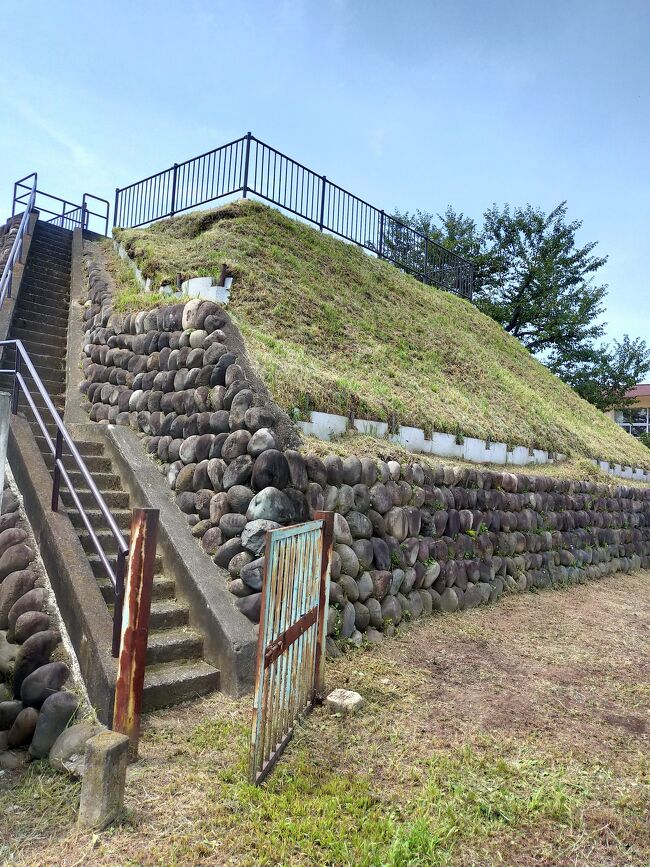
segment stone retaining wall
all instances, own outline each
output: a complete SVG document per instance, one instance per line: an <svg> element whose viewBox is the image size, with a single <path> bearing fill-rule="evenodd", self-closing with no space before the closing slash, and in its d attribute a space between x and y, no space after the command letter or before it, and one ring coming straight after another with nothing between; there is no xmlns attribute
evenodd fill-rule
<svg viewBox="0 0 650 867"><path fill-rule="evenodd" d="M505 592L567 584L650 565L650 490L496 472L350 458L305 456L291 446L295 432L286 430L286 418L254 379L241 339L225 311L214 302L197 300L124 316L113 311L110 281L92 251L85 252L89 282L83 390L93 421L129 425L144 435L146 450L155 458L195 536L220 567L239 608L254 622L259 616L265 530L308 519L317 509L336 511L329 635L360 643L363 636L376 643L402 621L435 611L448 612L496 601Z"/></svg>
<svg viewBox="0 0 650 867"><path fill-rule="evenodd" d="M4 491L0 521L0 773L17 769L29 758L45 758L78 710L80 698L64 687L73 680L59 633L54 612L50 611L44 577L38 564L35 541L15 493L9 487Z"/></svg>

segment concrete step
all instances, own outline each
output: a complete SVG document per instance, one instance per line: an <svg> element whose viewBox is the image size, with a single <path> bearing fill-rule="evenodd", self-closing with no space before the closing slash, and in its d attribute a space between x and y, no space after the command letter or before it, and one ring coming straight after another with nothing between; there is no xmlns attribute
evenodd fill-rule
<svg viewBox="0 0 650 867"><path fill-rule="evenodd" d="M41 322L30 325L21 318L17 324L12 323L11 330L11 339L20 339L26 346L27 343L41 345L44 350L51 350L53 355L65 355L67 348L67 329L64 330L53 325Z"/></svg>
<svg viewBox="0 0 650 867"><path fill-rule="evenodd" d="M155 575L152 587L152 607L155 602L166 600L166 601L173 600L176 590L174 581L163 575ZM114 603L114 589L104 570L102 574L96 577L97 582L106 603L112 614L112 607Z"/></svg>
<svg viewBox="0 0 650 867"><path fill-rule="evenodd" d="M95 531L95 535L106 555L116 556L117 550L117 542L112 532L105 525L100 527ZM77 534L86 552L90 554L96 551L93 540L82 521L82 526L77 528ZM130 532L126 529L123 534L127 543L129 544Z"/></svg>
<svg viewBox="0 0 650 867"><path fill-rule="evenodd" d="M21 285L21 295L23 287L27 293L41 299L46 303L66 303L66 311L69 298L69 285L64 281L44 281L39 276L29 275L26 274L23 282Z"/></svg>
<svg viewBox="0 0 650 867"><path fill-rule="evenodd" d="M132 514L130 509L112 509L111 514L118 526L124 531L128 531L131 525L131 518ZM85 513L94 529L107 529L105 516L97 509L88 509ZM74 527L80 530L85 529L85 525L79 513L75 511L71 511L69 517ZM88 460L93 459L89 457L85 463L88 467Z"/></svg>
<svg viewBox="0 0 650 867"><path fill-rule="evenodd" d="M64 370L55 371L51 370L41 369L39 375L49 395L50 394L65 394L66 375ZM12 374L2 374L0 378L3 388L11 387L14 379ZM14 357L9 358L3 356L1 363L3 369L11 368L13 370L15 361Z"/></svg>
<svg viewBox="0 0 650 867"><path fill-rule="evenodd" d="M109 458L102 456L88 455L83 457L83 462L92 475L97 472L103 473L112 471L112 464ZM68 469L74 469L77 465L75 460L69 453L64 455L64 466ZM49 468L53 468L54 460L53 455L47 455L45 462Z"/></svg>
<svg viewBox="0 0 650 867"><path fill-rule="evenodd" d="M77 449L81 455L104 455L104 443L91 440L74 440Z"/></svg>
<svg viewBox="0 0 650 867"><path fill-rule="evenodd" d="M121 481L118 475L111 472L92 473L93 480L95 484L100 491L117 491L121 490ZM86 485L81 473L77 470L71 470L70 475L70 479L76 488L81 489L85 489Z"/></svg>
<svg viewBox="0 0 650 867"><path fill-rule="evenodd" d="M43 318L53 317L62 320L67 327L68 317L67 310L64 310L60 304L49 304L45 302L35 293L23 294L22 289L17 308L21 315L32 317L37 316Z"/></svg>
<svg viewBox="0 0 650 867"><path fill-rule="evenodd" d="M104 566L100 559L98 554L89 554L88 561L97 579L107 578ZM158 553L156 556L154 568L154 574L162 573L162 559ZM116 566L116 558L114 554L109 554L107 558L112 569L115 570Z"/></svg>
<svg viewBox="0 0 650 867"><path fill-rule="evenodd" d="M189 618L189 609L185 604L175 599L159 599L151 602L150 619L150 629L155 630L170 629L176 627L187 626Z"/></svg>
<svg viewBox="0 0 650 867"><path fill-rule="evenodd" d="M218 689L220 684L220 675L219 670L201 660L191 663L170 663L146 667L143 694L143 711L149 711L179 703L179 702L199 697Z"/></svg>
<svg viewBox="0 0 650 867"><path fill-rule="evenodd" d="M153 665L175 661L200 659L203 647L202 637L196 632L188 628L182 628L157 630L149 629L146 661L147 665Z"/></svg>
<svg viewBox="0 0 650 867"><path fill-rule="evenodd" d="M70 277L70 259L69 254L62 254L58 256L52 255L45 255L34 252L30 252L27 264L26 273L28 268L30 274L36 276L44 282L48 282L52 280L63 282Z"/></svg>
<svg viewBox="0 0 650 867"><path fill-rule="evenodd" d="M125 509L129 508L129 494L120 490L102 492L102 497L109 509ZM89 490L85 489L77 490L77 494L83 507L87 509L92 509L97 507L95 498ZM66 488L61 488L61 499L65 506L69 508L74 508L74 504L71 496L69 492Z"/></svg>
<svg viewBox="0 0 650 867"><path fill-rule="evenodd" d="M72 231L63 227L55 225L49 221L50 217L46 219L38 219L35 226L35 235L54 238L66 243L71 243L72 237Z"/></svg>
<svg viewBox="0 0 650 867"><path fill-rule="evenodd" d="M44 374L49 370L64 371L66 362L65 357L54 357L46 353L38 352L34 351L26 347L31 360L40 376L42 370Z"/></svg>
<svg viewBox="0 0 650 867"><path fill-rule="evenodd" d="M65 312L67 317L67 308L69 304L67 294L63 293L55 299L49 299L43 297L38 286L30 287L23 282L19 296L18 302L18 306L27 305L37 305L42 312L50 312L61 313Z"/></svg>
<svg viewBox="0 0 650 867"><path fill-rule="evenodd" d="M30 250L36 253L48 254L51 253L55 255L60 254L70 256L72 247L71 240L58 238L53 236L48 236L41 233L35 233Z"/></svg>
<svg viewBox="0 0 650 867"><path fill-rule="evenodd" d="M66 314L62 312L45 312L32 309L23 305L19 305L14 315L12 323L12 329L22 329L27 328L31 330L35 329L48 331L54 335L66 340L68 327L68 319Z"/></svg>
<svg viewBox="0 0 650 867"><path fill-rule="evenodd" d="M45 400L37 390L33 389L29 392L33 402L44 417L47 424L51 420L50 410L46 405ZM62 416L65 402L65 395L57 396L49 395L51 400L60 416ZM31 411L31 407L25 395L21 390L18 401L18 406L26 411Z"/></svg>

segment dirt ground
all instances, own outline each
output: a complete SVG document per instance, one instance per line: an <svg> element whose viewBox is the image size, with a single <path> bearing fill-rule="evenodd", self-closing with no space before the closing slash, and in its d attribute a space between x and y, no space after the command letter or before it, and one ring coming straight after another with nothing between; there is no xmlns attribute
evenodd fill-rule
<svg viewBox="0 0 650 867"><path fill-rule="evenodd" d="M74 825L79 787L36 763L24 776L0 782L0 858L11 864L168 864L567 865L649 865L650 853L650 573L637 573L556 591L509 596L495 606L417 622L377 649L352 652L327 666L328 686L357 689L367 701L357 717L342 720L318 709L303 723L268 783L256 790L245 783L250 699L233 701L218 695L147 717L139 761L129 769L124 820L101 835L78 832Z"/></svg>

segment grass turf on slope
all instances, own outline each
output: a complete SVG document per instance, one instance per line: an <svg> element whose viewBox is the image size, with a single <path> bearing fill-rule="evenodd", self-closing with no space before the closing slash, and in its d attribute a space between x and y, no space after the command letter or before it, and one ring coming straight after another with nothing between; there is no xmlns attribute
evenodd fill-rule
<svg viewBox="0 0 650 867"><path fill-rule="evenodd" d="M165 281L174 282L177 275L218 275L225 261L234 277L229 310L244 335L251 356L280 406L291 412L295 406L304 412L313 409L345 414L353 410L357 417L398 423L492 440L547 449L575 456L585 455L636 466L650 466L648 450L560 381L497 324L464 300L419 282L349 244L322 233L257 202L244 200L209 211L194 212L140 229L115 231L155 287Z"/></svg>

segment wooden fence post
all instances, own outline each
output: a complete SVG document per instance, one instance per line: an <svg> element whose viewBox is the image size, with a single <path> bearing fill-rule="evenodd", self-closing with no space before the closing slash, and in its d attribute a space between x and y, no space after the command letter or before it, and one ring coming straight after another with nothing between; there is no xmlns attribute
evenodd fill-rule
<svg viewBox="0 0 650 867"><path fill-rule="evenodd" d="M326 644L329 585L329 577L331 556L333 541L334 512L315 512L314 516L315 520L323 520L321 566L318 619L317 646L316 651L314 684L316 701L323 701L325 690L325 650Z"/></svg>
<svg viewBox="0 0 650 867"><path fill-rule="evenodd" d="M126 577L122 619L120 648L114 706L113 729L129 737L131 758L136 759L140 730L140 722L153 577L155 564L159 513L157 509L135 508L132 515L129 558Z"/></svg>

